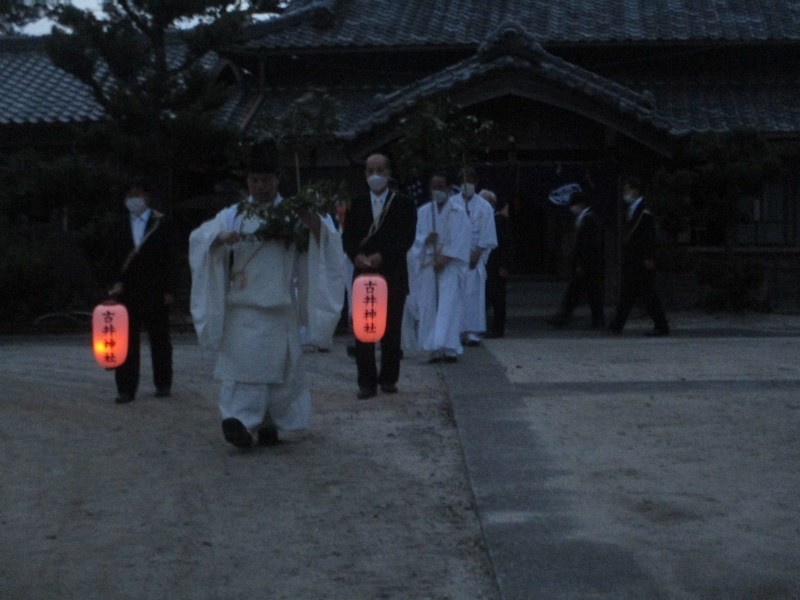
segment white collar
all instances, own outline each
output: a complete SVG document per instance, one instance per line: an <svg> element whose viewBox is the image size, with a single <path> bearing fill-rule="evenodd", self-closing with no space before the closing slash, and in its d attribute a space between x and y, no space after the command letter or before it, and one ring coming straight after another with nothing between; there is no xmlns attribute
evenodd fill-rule
<svg viewBox="0 0 800 600"><path fill-rule="evenodd" d="M373 203L377 202L384 203L389 192L388 186L381 194L376 194L370 190L371 199Z"/></svg>
<svg viewBox="0 0 800 600"><path fill-rule="evenodd" d="M140 219L147 223L149 219L152 212L152 209L148 207L145 211L138 215L132 214L134 213L129 213L131 221L133 222L138 219Z"/></svg>
<svg viewBox="0 0 800 600"><path fill-rule="evenodd" d="M587 207L581 211L576 217L576 221L575 222L576 228L579 228L586 215L590 212L591 207Z"/></svg>
<svg viewBox="0 0 800 600"><path fill-rule="evenodd" d="M643 196L639 196L636 200L629 205L627 212L627 220L631 220L632 217L636 209L643 199Z"/></svg>

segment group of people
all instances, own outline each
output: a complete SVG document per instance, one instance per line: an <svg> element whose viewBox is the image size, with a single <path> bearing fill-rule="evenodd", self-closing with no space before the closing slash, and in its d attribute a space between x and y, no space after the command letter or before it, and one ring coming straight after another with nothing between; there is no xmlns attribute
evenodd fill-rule
<svg viewBox="0 0 800 600"><path fill-rule="evenodd" d="M509 273L510 251L510 235L506 204L499 205L496 195L490 190L476 191L478 177L474 169L466 168L461 171L458 192L453 194L445 171L433 173L429 183L430 201L418 208L415 241L407 255L407 265L411 284L404 317L405 346L413 349L418 348L428 353L430 362L455 362L465 346L477 346L487 332L487 301L492 306L493 320L488 336L501 338L505 330L505 285Z"/></svg>
<svg viewBox="0 0 800 600"><path fill-rule="evenodd" d="M656 229L654 215L644 202L641 180L637 177L627 177L621 185L623 203L625 207L625 221L622 233L622 253L620 297L616 313L609 327L612 333L621 335L631 310L639 299L655 325L649 336L669 336L670 330L664 309L655 287L655 271ZM604 284L602 226L583 191L576 191L570 196L569 207L575 218L576 237L568 286L558 312L549 322L556 327L563 327L568 323L573 312L584 297L588 302L591 314L591 328L600 329L605 327L603 292Z"/></svg>
<svg viewBox="0 0 800 600"><path fill-rule="evenodd" d="M308 428L311 414L311 396L302 362L301 327L306 340L330 340L340 316L346 284L340 267L344 252L355 276L364 273L383 275L388 285L387 325L376 363L376 343L355 342L358 399L396 393L404 347L426 351L431 362L455 362L466 345L479 345L487 330L486 303L493 305L494 316L489 336L503 336L505 324L505 281L508 276L510 232L507 209L490 190L476 191L477 175L473 168L462 169L458 191L454 194L446 173L436 171L429 180L430 201L419 207L393 187L388 157L374 153L365 162L365 180L370 193L354 198L344 214L343 227L328 215L306 210L299 219L308 232L308 248L302 250L290 240L260 236L264 223L262 216L281 204L278 162L274 155L256 151L248 164L246 206L259 210L243 211L241 202L231 205L192 231L189 241L189 259L192 275L191 312L199 343L218 352L213 376L220 382L219 405L223 438L238 449L278 443L281 434ZM170 396L172 383L172 355L168 315L174 297L176 244L167 218L151 208L153 190L144 180L135 180L125 189L124 200L128 214L114 237L103 278L109 292L126 304L130 317L129 359L115 371L119 404L133 401L138 388L140 331L148 330L157 396ZM620 332L636 296L642 295L656 323L656 334L667 334L669 328L654 290L648 248L652 216L643 206L634 180L624 186L626 201L630 197L629 231L624 241L632 258L623 262L623 295L612 328ZM599 277L589 250L577 254L574 278L559 316L564 323L575 306L579 285L593 289ZM573 198L579 231L590 231L597 226L584 197ZM591 295L594 324L602 324L602 296Z"/></svg>

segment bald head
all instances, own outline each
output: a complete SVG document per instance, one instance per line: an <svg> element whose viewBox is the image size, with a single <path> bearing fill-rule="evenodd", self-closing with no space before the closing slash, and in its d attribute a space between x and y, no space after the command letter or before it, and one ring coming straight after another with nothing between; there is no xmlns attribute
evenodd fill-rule
<svg viewBox="0 0 800 600"><path fill-rule="evenodd" d="M388 186L388 182L391 176L391 172L388 157L382 154L376 153L367 158L365 164L365 174L369 187L374 193L379 194L383 192Z"/></svg>

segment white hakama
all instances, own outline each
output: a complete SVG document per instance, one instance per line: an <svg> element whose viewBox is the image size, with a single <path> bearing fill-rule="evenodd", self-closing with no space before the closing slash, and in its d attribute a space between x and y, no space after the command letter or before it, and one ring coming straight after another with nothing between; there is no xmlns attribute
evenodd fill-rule
<svg viewBox="0 0 800 600"><path fill-rule="evenodd" d="M338 262L332 279L323 264L341 256L341 237L322 224L319 244L312 237L308 253L300 254L293 244L287 246L283 240L267 241L241 241L231 246L215 242L220 233L232 231L250 235L260 226L257 218L242 219L235 205L223 210L190 234L190 264L192 272L191 312L200 345L219 350L213 376L221 382L219 402L222 418L237 418L250 431L265 425L274 425L280 432L306 429L310 423L311 401L302 361L299 332L296 284L298 261L308 261L308 285L306 290L309 313L309 329L318 340L331 336L336 323L310 316L317 311L324 314L341 311L341 283ZM326 299L339 296L338 305L324 306ZM326 287L335 287L335 294Z"/></svg>
<svg viewBox="0 0 800 600"><path fill-rule="evenodd" d="M407 256L411 281L410 305L408 315L416 321L416 340L419 348L435 355L457 356L464 352L460 342L460 332L464 282L470 250L470 228L465 210L450 198L440 208L431 201L418 209L416 241ZM437 274L434 269L435 255L451 258L450 262ZM437 247L425 242L432 232L438 235Z"/></svg>

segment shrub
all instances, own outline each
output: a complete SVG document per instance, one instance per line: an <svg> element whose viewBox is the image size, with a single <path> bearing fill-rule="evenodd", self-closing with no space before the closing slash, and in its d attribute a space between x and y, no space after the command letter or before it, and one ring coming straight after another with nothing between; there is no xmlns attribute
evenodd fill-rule
<svg viewBox="0 0 800 600"><path fill-rule="evenodd" d="M762 310L766 308L763 296L763 286L765 275L765 268L759 261L739 257L714 259L709 258L698 261L697 269L697 281L704 289L702 301L704 307L711 311L724 310L737 312L750 308Z"/></svg>

